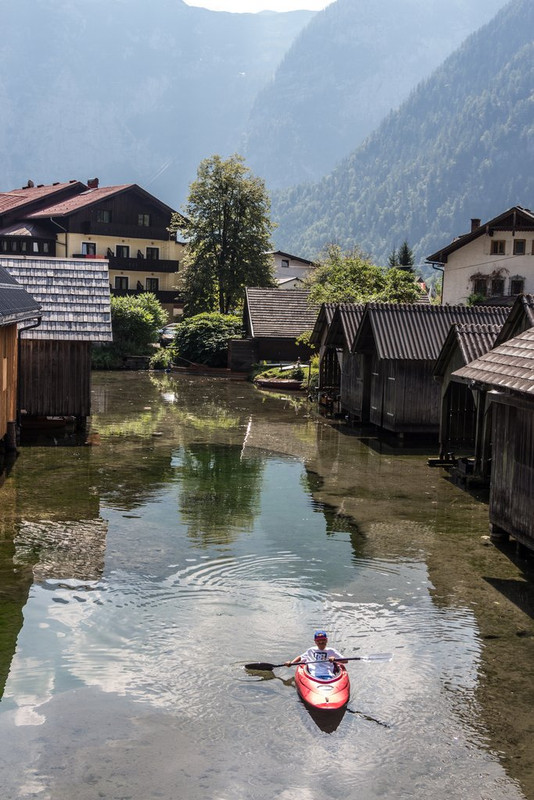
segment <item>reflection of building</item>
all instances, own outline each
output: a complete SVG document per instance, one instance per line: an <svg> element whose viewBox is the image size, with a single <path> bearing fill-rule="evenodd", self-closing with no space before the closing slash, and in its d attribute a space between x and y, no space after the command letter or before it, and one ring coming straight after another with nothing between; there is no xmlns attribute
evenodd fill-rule
<svg viewBox="0 0 534 800"><path fill-rule="evenodd" d="M57 257L68 259L105 259L109 264L109 281L113 292L119 294L134 294L140 291L153 291L172 317L181 311L182 305L177 298L177 275L184 248L168 230L173 210L165 204L135 184L106 187L99 187L98 178L84 184L78 181L36 187L32 184L13 191L0 193L0 255Z"/></svg>
<svg viewBox="0 0 534 800"><path fill-rule="evenodd" d="M428 257L426 261L443 266L443 285L442 304L453 304L464 303L470 296L475 295L481 298L493 298L502 305L503 298L515 296L524 292L534 292L534 212L516 205L482 225L480 219L472 219L470 232L460 235L450 243Z"/></svg>
<svg viewBox="0 0 534 800"><path fill-rule="evenodd" d="M31 563L33 570L34 579L39 581L47 579L73 579L81 581L98 580L103 574L108 522L103 519L97 518L88 520L72 521L61 521L41 520L35 521L23 520L19 526L15 541L15 552L14 561L17 565Z"/></svg>

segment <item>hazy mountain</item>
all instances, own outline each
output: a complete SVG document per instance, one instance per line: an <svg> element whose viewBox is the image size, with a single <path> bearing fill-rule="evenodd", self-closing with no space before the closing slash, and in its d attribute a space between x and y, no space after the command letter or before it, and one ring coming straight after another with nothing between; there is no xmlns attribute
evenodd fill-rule
<svg viewBox="0 0 534 800"><path fill-rule="evenodd" d="M303 256L314 256L326 242L335 241L349 248L357 242L383 264L389 252L407 238L420 259L469 229L470 217L488 219L515 204L531 207L534 194L534 109L532 92L534 84L534 3L530 0L512 0L492 21L470 37L428 80L420 84L398 111L391 113L368 140L321 182L286 191L275 198L273 217L281 224L276 234L277 246Z"/></svg>
<svg viewBox="0 0 534 800"><path fill-rule="evenodd" d="M259 94L252 111L244 147L248 162L256 173L264 177L270 188L287 187L303 181L320 179L362 142L392 109L397 108L413 88L435 68L474 31L491 18L506 0L338 0L313 18L296 39L278 69L274 78Z"/></svg>
<svg viewBox="0 0 534 800"><path fill-rule="evenodd" d="M226 155L237 150L254 98L267 81L302 27L313 17L313 12L238 14L213 12L188 6L180 0L20 0L2 4L2 42L0 54L0 189L7 190L31 180L38 183L98 176L104 184L137 182L174 206L182 202L200 160L215 153Z"/></svg>

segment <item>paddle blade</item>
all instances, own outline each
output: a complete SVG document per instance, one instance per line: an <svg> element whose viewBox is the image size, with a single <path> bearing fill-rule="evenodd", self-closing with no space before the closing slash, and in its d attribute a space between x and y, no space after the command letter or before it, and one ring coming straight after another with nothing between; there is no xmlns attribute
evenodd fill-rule
<svg viewBox="0 0 534 800"><path fill-rule="evenodd" d="M380 653L378 654L371 654L367 656L363 656L359 658L364 661L377 661L384 662L391 661L393 657L393 653Z"/></svg>
<svg viewBox="0 0 534 800"><path fill-rule="evenodd" d="M268 662L253 662L244 665L247 670L269 671L280 665L272 664Z"/></svg>

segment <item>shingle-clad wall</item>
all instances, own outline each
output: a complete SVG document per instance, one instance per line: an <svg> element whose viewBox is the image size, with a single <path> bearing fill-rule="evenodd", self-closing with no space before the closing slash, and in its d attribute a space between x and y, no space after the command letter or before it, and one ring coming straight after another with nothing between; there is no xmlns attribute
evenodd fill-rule
<svg viewBox="0 0 534 800"><path fill-rule="evenodd" d="M0 257L0 266L6 269L32 296L42 308L42 321L40 326L22 333L22 338L29 339L82 342L103 342L112 340L108 262L102 259L68 259L28 257L24 258Z"/></svg>

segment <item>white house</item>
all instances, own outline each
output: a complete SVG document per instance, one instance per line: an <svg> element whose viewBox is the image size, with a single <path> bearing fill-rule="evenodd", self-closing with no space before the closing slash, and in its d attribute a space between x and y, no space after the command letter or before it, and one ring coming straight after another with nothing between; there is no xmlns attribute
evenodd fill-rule
<svg viewBox="0 0 534 800"><path fill-rule="evenodd" d="M471 219L471 231L461 235L426 259L432 265L443 269L443 286L442 303L453 305L464 303L474 295L486 298L493 298L497 301L523 293L534 293L534 212L516 205L490 221L481 224L481 219Z"/></svg>
<svg viewBox="0 0 534 800"><path fill-rule="evenodd" d="M273 251L269 253L273 258L275 273L275 278L281 288L302 288L302 281L310 272L314 266L314 262L280 251Z"/></svg>

